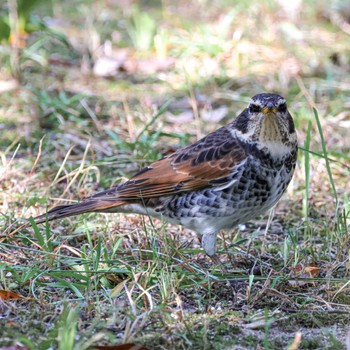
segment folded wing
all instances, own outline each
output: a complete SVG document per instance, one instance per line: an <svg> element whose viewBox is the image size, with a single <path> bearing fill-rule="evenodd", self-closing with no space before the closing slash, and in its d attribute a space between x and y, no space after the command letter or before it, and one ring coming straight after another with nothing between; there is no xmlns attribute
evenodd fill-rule
<svg viewBox="0 0 350 350"><path fill-rule="evenodd" d="M169 156L161 159L144 168L128 181L123 184L97 194L91 197L109 200L138 201L136 200L172 195L184 192L194 191L212 187L218 187L222 188L231 183L239 165L246 160L246 152L238 142L234 139L229 131L225 127L218 130L215 135L211 134L194 144L190 146L180 150Z"/></svg>
<svg viewBox="0 0 350 350"><path fill-rule="evenodd" d="M233 136L227 127L223 127L194 144L159 160L144 168L128 181L111 189L97 193L76 204L56 207L48 212L48 220L71 216L88 212L96 212L111 211L115 208L130 203L138 203L147 204L147 200L152 198L175 195L180 193L200 190L207 188L214 188L221 189L230 185L234 180L240 164L246 160L246 152ZM46 218L46 213L35 218L36 223L44 222Z"/></svg>

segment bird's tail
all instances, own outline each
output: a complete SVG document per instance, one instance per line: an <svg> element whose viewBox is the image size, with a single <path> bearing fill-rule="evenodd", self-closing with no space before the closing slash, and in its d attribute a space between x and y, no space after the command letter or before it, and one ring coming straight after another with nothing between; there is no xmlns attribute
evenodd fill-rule
<svg viewBox="0 0 350 350"><path fill-rule="evenodd" d="M76 215L84 213L97 212L103 212L114 211L112 210L126 203L122 200L118 201L114 200L101 200L97 198L89 198L79 203L70 205L63 205L55 207L44 214L38 216L33 219L38 224L45 222L46 220L49 221L57 219Z"/></svg>

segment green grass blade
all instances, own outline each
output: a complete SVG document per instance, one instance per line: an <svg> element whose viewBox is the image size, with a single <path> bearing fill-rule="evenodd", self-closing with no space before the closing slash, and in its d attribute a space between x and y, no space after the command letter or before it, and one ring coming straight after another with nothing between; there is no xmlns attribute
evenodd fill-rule
<svg viewBox="0 0 350 350"><path fill-rule="evenodd" d="M338 198L336 189L331 170L330 166L330 162L329 162L327 149L326 144L323 133L317 110L314 107L314 113L318 129L319 134L321 139L321 143L325 161L326 163L326 167L329 178L332 188L335 200L336 200L336 210L335 212L337 217L337 214L339 201L338 203Z"/></svg>
<svg viewBox="0 0 350 350"><path fill-rule="evenodd" d="M298 149L316 156L320 158L326 159L324 158L326 157L322 154L318 152L310 150L311 149L307 149L304 147L298 146ZM349 165L342 162L333 158L327 157L329 161L330 162L339 164L344 167L348 169L350 169L350 167ZM345 157L346 157L346 155L342 155Z"/></svg>
<svg viewBox="0 0 350 350"><path fill-rule="evenodd" d="M311 138L311 131L312 125L311 121L309 121L307 130L306 137L304 144L304 149L306 150L304 154L304 158L305 184L305 194L303 204L303 211L304 219L307 223L308 218L309 202L309 194L310 172L310 155L309 150Z"/></svg>
<svg viewBox="0 0 350 350"><path fill-rule="evenodd" d="M161 106L159 110L145 126L136 138L136 143L145 131L146 132L151 125L155 122L157 118L165 112L169 106L173 101L173 99L171 99L169 100Z"/></svg>
<svg viewBox="0 0 350 350"><path fill-rule="evenodd" d="M35 222L33 217L30 217L29 220L32 226L34 233L35 236L38 241L38 243L43 249L46 246L45 241L45 240L38 227L36 223Z"/></svg>

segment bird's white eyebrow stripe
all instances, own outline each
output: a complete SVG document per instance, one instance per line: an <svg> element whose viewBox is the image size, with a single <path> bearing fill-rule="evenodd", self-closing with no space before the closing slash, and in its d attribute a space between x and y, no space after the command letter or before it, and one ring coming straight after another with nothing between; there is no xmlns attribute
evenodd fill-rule
<svg viewBox="0 0 350 350"><path fill-rule="evenodd" d="M249 104L253 104L258 106L263 107L264 104L263 104L262 100L258 99L260 100L255 100L251 99L249 103ZM279 98L277 101L277 105L279 106L287 102L286 101L284 98Z"/></svg>
<svg viewBox="0 0 350 350"><path fill-rule="evenodd" d="M282 104L286 103L286 100L283 98L278 100L278 105L282 105Z"/></svg>
<svg viewBox="0 0 350 350"><path fill-rule="evenodd" d="M257 105L261 107L263 106L262 101L260 100L250 100L249 104L252 104Z"/></svg>

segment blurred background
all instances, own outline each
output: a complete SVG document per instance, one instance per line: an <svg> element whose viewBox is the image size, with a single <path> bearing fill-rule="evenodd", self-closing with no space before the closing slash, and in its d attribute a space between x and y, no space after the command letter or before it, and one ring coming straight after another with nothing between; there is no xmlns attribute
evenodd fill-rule
<svg viewBox="0 0 350 350"><path fill-rule="evenodd" d="M305 121L313 116L303 111L306 93L319 106L321 114L332 112L342 126L342 112L349 108L348 93L350 14L350 3L341 0L323 1L302 0L226 1L133 1L129 0L81 1L7 0L2 2L0 10L0 31L1 51L0 92L21 90L32 104L30 130L37 126L31 122L39 123L41 127L51 128L55 122L64 124L64 120L73 117L49 109L54 106L45 106L45 98L59 98L54 92L92 96L102 96L104 101L122 101L126 99L137 99L143 109L160 105L171 96L177 99L170 108L178 111L166 118L174 122L191 121L191 115L215 123L226 117L231 104L237 113L241 107L234 102L247 102L249 97L261 91L273 91L285 96ZM196 109L189 105L189 111L184 110L186 102L177 98L188 95L195 99ZM13 137L10 131L3 136L2 146L10 144ZM2 128L12 126L3 121ZM3 115L8 111L4 105Z"/></svg>

